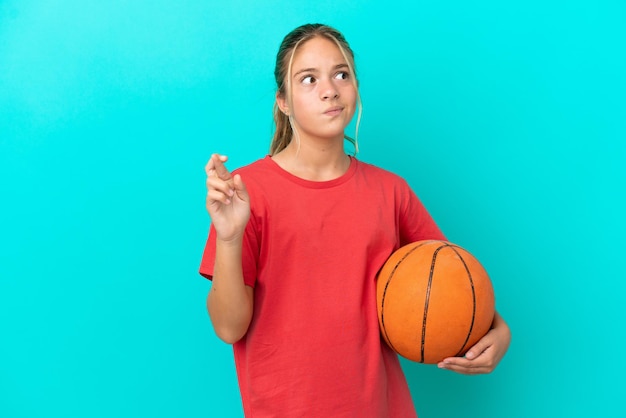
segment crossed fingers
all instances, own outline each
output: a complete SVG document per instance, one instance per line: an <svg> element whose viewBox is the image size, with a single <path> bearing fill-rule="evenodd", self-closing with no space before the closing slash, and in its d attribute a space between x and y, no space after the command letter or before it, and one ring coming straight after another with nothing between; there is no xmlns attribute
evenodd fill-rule
<svg viewBox="0 0 626 418"><path fill-rule="evenodd" d="M209 200L222 202L224 204L230 204L230 199L234 194L234 183L232 175L226 168L224 164L229 157L217 154L212 154L205 168L205 170L207 177L206 183L208 192L207 199Z"/></svg>

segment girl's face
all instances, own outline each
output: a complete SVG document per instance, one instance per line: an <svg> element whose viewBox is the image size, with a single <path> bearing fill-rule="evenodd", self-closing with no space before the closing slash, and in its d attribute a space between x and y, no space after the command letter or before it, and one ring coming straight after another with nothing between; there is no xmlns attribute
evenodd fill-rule
<svg viewBox="0 0 626 418"><path fill-rule="evenodd" d="M331 40L321 37L315 37L300 45L297 49L293 59L291 73L291 91L286 93L291 95L291 103L283 96L277 95L277 103L282 111L291 115L300 140L311 140L316 141L333 139L343 142L344 130L354 115L356 104L357 93L348 64L337 45Z"/></svg>

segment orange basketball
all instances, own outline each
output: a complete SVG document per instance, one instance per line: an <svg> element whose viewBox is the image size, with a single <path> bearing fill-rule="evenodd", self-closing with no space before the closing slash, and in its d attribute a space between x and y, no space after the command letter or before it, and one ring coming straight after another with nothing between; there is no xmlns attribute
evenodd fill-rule
<svg viewBox="0 0 626 418"><path fill-rule="evenodd" d="M403 357L416 362L433 364L451 356L461 356L489 331L494 317L495 302L492 284L484 268L469 252L454 244L443 241L428 240L416 242L402 247L392 254L378 274L377 285L377 302L379 322L382 336L390 347Z"/></svg>

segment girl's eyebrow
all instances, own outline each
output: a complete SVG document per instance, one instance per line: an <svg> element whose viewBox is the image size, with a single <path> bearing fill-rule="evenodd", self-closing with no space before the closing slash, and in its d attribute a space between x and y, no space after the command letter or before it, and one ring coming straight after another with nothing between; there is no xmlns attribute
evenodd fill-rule
<svg viewBox="0 0 626 418"><path fill-rule="evenodd" d="M306 68L301 70L300 70L293 74L293 77L295 77L302 73L313 73L317 71L315 68Z"/></svg>
<svg viewBox="0 0 626 418"><path fill-rule="evenodd" d="M302 69L294 73L293 76L294 78L298 76L299 74L304 73L315 73L319 71L317 68L311 68L313 67L309 68ZM350 68L349 67L346 63L342 63L334 66L333 69L334 70L346 68Z"/></svg>

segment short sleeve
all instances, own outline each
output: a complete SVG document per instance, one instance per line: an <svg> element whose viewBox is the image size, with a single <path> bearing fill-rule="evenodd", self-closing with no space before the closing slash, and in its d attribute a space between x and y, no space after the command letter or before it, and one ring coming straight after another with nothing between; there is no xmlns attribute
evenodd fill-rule
<svg viewBox="0 0 626 418"><path fill-rule="evenodd" d="M256 280L259 255L259 241L257 232L255 227L255 223L252 218L246 226L242 251L242 267L245 284L249 286L254 287ZM199 274L212 281L215 262L216 240L216 232L212 224L211 226L200 265Z"/></svg>
<svg viewBox="0 0 626 418"><path fill-rule="evenodd" d="M403 246L416 241L433 239L434 240L446 240L445 236L420 200L407 183L403 179L403 187L400 193L401 198L399 219L400 235L400 245Z"/></svg>

